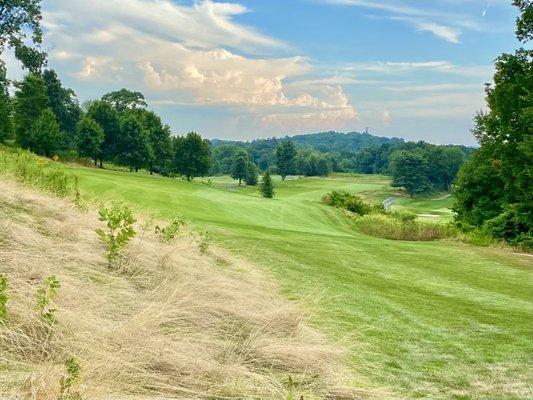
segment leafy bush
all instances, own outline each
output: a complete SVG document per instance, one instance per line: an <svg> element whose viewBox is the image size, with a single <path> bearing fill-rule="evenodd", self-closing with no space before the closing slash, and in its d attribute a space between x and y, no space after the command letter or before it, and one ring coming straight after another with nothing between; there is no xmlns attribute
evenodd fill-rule
<svg viewBox="0 0 533 400"><path fill-rule="evenodd" d="M51 304L57 294L57 291L60 287L60 283L57 277L53 276L50 276L44 279L42 287L37 290L37 309L44 320L51 325L57 323L57 319L55 315L56 310L50 307Z"/></svg>
<svg viewBox="0 0 533 400"><path fill-rule="evenodd" d="M81 400L81 394L72 390L73 386L79 381L81 369L79 364L77 360L73 357L69 357L65 363L66 376L60 379L60 395L59 400Z"/></svg>
<svg viewBox="0 0 533 400"><path fill-rule="evenodd" d="M110 208L104 207L99 210L99 220L106 222L106 229L98 228L96 231L97 234L107 247L107 254L106 256L110 265L118 258L120 252L136 234L133 225L136 221L131 211L127 206L116 203L114 203Z"/></svg>
<svg viewBox="0 0 533 400"><path fill-rule="evenodd" d="M511 242L520 237L526 238L532 234L530 221L531 217L528 213L523 210L521 210L515 205L511 205L506 207L504 212L493 218L486 221L483 226L491 236Z"/></svg>
<svg viewBox="0 0 533 400"><path fill-rule="evenodd" d="M170 242L174 240L182 227L186 225L186 221L182 216L176 215L178 216L174 216L169 225L165 227L160 227L158 224L155 228L155 232L159 239L164 242Z"/></svg>
<svg viewBox="0 0 533 400"><path fill-rule="evenodd" d="M358 229L367 234L388 239L396 240L419 241L428 241L446 238L454 235L454 230L451 226L430 222L411 220L406 222L392 216L381 214L368 214L355 219Z"/></svg>
<svg viewBox="0 0 533 400"><path fill-rule="evenodd" d="M409 211L396 211L389 214L390 215L395 218L404 223L412 223L416 221L418 216L414 213Z"/></svg>
<svg viewBox="0 0 533 400"><path fill-rule="evenodd" d="M209 248L211 242L211 238L210 234L206 231L199 232L199 236L198 247L201 254L206 254Z"/></svg>
<svg viewBox="0 0 533 400"><path fill-rule="evenodd" d="M28 151L23 150L9 151L5 149L0 149L0 173L6 173L25 184L37 188L45 190L59 197L65 197L75 193L77 186L75 178L71 175L66 173L64 169L57 163L42 157L39 157Z"/></svg>
<svg viewBox="0 0 533 400"><path fill-rule="evenodd" d="M327 204L334 207L345 209L353 213L360 215L364 215L368 214L373 210L373 206L363 200L355 194L351 194L347 192L343 191L339 191L333 190L333 191L323 196L323 201Z"/></svg>
<svg viewBox="0 0 533 400"><path fill-rule="evenodd" d="M8 298L7 294L8 284L7 276L3 275L0 275L0 323L5 322L7 319L7 302Z"/></svg>

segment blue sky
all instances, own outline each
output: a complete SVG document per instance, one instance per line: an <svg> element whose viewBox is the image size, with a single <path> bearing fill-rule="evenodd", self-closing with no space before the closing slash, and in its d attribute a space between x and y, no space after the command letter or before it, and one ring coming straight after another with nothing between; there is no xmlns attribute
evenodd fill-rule
<svg viewBox="0 0 533 400"><path fill-rule="evenodd" d="M441 143L474 144L470 131L473 113L484 107L483 84L491 80L493 59L499 54L520 47L514 36L515 10L508 0L275 0L207 1L133 0L44 0L45 49L50 53L49 66L57 70L65 84L75 89L81 101L101 96L108 91L126 87L144 92L150 104L178 135L194 129L209 138L246 139L333 130L346 131L369 129L372 134ZM8 69L17 70L12 59L8 59Z"/></svg>

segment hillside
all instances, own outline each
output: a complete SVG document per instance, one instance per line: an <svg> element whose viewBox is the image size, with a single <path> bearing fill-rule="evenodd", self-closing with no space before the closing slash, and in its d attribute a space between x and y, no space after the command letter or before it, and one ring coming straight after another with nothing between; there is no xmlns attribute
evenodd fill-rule
<svg viewBox="0 0 533 400"><path fill-rule="evenodd" d="M139 234L129 247L119 268L110 270L103 256L103 249L94 229L101 225L94 211L80 212L68 202L36 192L9 181L3 175L0 185L0 275L7 276L7 321L0 324L0 399L57 400L66 375L66 361L73 356L81 368L67 399L79 394L84 399L171 399L258 398L337 398L356 398L355 391L344 386L351 378L341 363L342 352L327 343L323 336L309 327L301 310L281 297L270 279L255 267L213 246L206 255L202 255L192 233L185 232L173 244L163 244L156 239L150 219L137 223ZM58 322L48 326L35 309L36 293L44 278L53 274L61 281L57 299L52 303Z"/></svg>
<svg viewBox="0 0 533 400"><path fill-rule="evenodd" d="M255 263L274 276L284 296L304 304L311 310L311 323L348 350L350 368L358 375L357 385L369 388L392 388L396 397L437 399L464 398L489 400L498 399L516 400L531 397L532 391L528 383L533 339L530 256L514 254L504 249L476 247L453 241L410 242L381 239L360 234L339 210L322 204L321 197L332 189L368 194L378 198L391 192L389 178L377 175L345 175L326 178L275 179L275 197L272 201L261 198L256 188L237 186L229 177L216 177L190 183L180 180L73 166L69 170L78 175L81 191L90 198L126 201L161 218L167 218L178 212L200 229L209 231L217 243ZM412 211L437 215L445 204L438 197L426 199L425 204L412 204Z"/></svg>

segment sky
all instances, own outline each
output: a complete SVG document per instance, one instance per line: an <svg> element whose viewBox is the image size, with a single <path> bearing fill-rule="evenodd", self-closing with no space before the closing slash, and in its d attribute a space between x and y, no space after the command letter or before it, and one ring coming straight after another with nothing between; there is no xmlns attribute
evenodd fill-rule
<svg viewBox="0 0 533 400"><path fill-rule="evenodd" d="M49 67L56 70L66 86L73 88L82 102L124 87L144 93L149 104L178 135L194 130L206 137L244 140L333 130L343 132L368 130L375 135L427 141L440 144L454 143L471 145L475 143L470 132L474 113L485 108L483 84L492 80L494 59L502 52L510 52L519 47L514 35L514 23L517 13L509 0L237 0L216 1L140 0L43 0L44 49L49 53ZM7 54L8 71L18 71L13 58Z"/></svg>

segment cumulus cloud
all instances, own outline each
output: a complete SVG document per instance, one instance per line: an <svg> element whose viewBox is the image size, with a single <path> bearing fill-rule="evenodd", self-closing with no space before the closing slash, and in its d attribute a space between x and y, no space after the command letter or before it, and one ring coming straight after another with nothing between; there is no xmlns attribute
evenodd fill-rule
<svg viewBox="0 0 533 400"><path fill-rule="evenodd" d="M265 50L287 52L286 45L234 21L235 16L249 11L243 5L231 3L218 3L208 0L197 2L189 6L177 4L167 0L70 0L44 6L45 19L49 22L45 28L45 41L55 49L50 52L52 59L76 71L72 74L80 81L100 83L111 82L116 86L125 86L145 91L148 96L157 99L157 104L162 106L191 105L218 105L239 106L260 113L262 109L265 120L290 121L289 125L297 124L299 115L306 125L310 120L333 122L331 129L354 118L357 114L340 86L286 88L286 79L297 80L314 69L306 57L297 56L281 57L262 57L249 55Z"/></svg>

